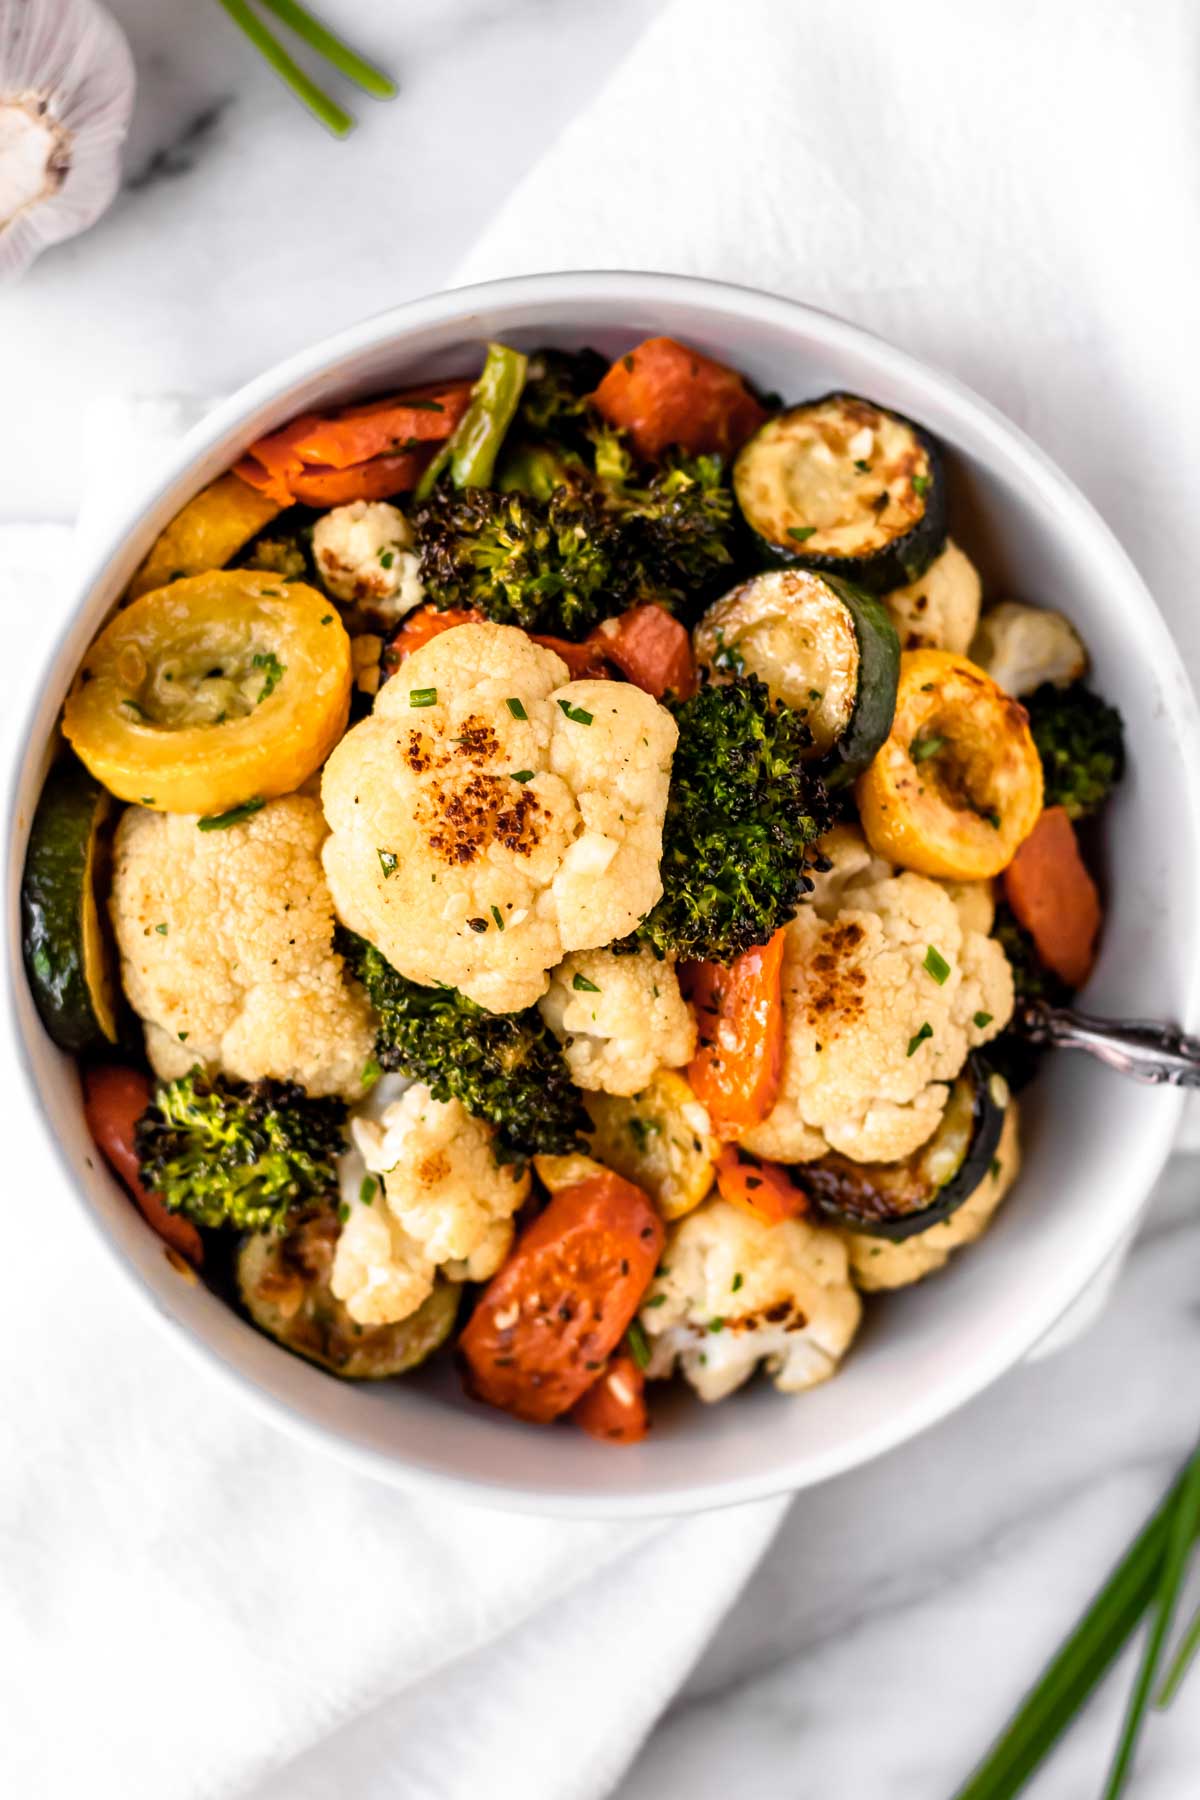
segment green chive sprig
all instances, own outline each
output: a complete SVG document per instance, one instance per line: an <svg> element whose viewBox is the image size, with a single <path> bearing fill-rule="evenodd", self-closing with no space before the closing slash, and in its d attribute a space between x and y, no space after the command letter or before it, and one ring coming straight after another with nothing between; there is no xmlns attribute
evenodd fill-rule
<svg viewBox="0 0 1200 1800"><path fill-rule="evenodd" d="M271 67L312 114L336 136L344 137L354 128L355 120L299 66L258 14L250 0L218 0L230 17ZM395 82L383 71L362 57L296 0L261 0L262 5L334 70L376 99L390 99L398 92Z"/></svg>

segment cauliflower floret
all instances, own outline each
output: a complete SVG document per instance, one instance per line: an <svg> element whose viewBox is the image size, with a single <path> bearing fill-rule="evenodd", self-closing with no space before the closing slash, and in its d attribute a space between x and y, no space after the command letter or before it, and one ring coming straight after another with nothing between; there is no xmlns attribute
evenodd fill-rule
<svg viewBox="0 0 1200 1800"><path fill-rule="evenodd" d="M1068 620L1058 612L1015 601L1004 601L990 608L981 619L970 648L971 659L1008 693L1018 697L1030 694L1046 681L1062 688L1085 675L1089 657L1078 634Z"/></svg>
<svg viewBox="0 0 1200 1800"><path fill-rule="evenodd" d="M628 933L659 897L663 817L677 729L668 711L629 683L569 681L563 661L513 627L473 623L444 632L409 656L401 672L384 686L372 714L346 734L326 765L321 792L332 833L323 853L329 885L343 922L369 939L403 975L422 984L449 983L491 1011L514 1011L533 1004L546 989L548 972L570 951L598 947Z"/></svg>
<svg viewBox="0 0 1200 1800"><path fill-rule="evenodd" d="M368 1004L333 950L334 913L319 856L326 829L318 801L300 794L272 800L242 822L220 831L200 832L195 816L127 809L117 828L110 909L120 954L124 990L144 1023L147 1053L157 1074L169 1080L197 1065L246 1080L268 1077L299 1082L311 1094L357 1097L374 1041Z"/></svg>
<svg viewBox="0 0 1200 1800"><path fill-rule="evenodd" d="M979 622L982 586L978 572L962 550L950 539L945 547L918 579L885 595L884 602L898 633L902 650L930 647L966 654Z"/></svg>
<svg viewBox="0 0 1200 1800"><path fill-rule="evenodd" d="M357 1324L373 1326L398 1322L416 1312L434 1288L435 1265L376 1193L367 1204L357 1197L348 1203L348 1212L337 1238L331 1275L331 1290Z"/></svg>
<svg viewBox="0 0 1200 1800"><path fill-rule="evenodd" d="M436 1272L456 1281L488 1279L502 1264L513 1238L513 1216L528 1195L531 1176L520 1166L496 1164L490 1130L456 1101L435 1102L425 1084L414 1083L383 1109L367 1107L351 1118L351 1136L365 1169L383 1176L381 1195L369 1185L348 1199L343 1181L343 1202L350 1206L334 1261L332 1290L359 1322L386 1323L408 1316L431 1291Z"/></svg>
<svg viewBox="0 0 1200 1800"><path fill-rule="evenodd" d="M836 1232L796 1219L769 1226L722 1200L710 1200L671 1229L661 1261L663 1269L649 1289L639 1317L652 1349L647 1373L652 1379L669 1375L677 1364L703 1401L721 1400L741 1385L763 1359L781 1392L799 1392L832 1376L857 1329L862 1307L849 1281L847 1251Z"/></svg>
<svg viewBox="0 0 1200 1800"><path fill-rule="evenodd" d="M395 623L424 600L419 561L411 526L397 507L386 502L360 500L334 508L315 523L312 541L314 558L325 587L337 600L365 607L386 623Z"/></svg>
<svg viewBox="0 0 1200 1800"><path fill-rule="evenodd" d="M1017 1104L1010 1099L992 1167L970 1196L948 1219L902 1241L894 1242L875 1236L849 1232L845 1234L852 1276L857 1286L864 1291L890 1290L916 1283L943 1266L953 1251L979 1238L1017 1177L1020 1166Z"/></svg>
<svg viewBox="0 0 1200 1800"><path fill-rule="evenodd" d="M942 883L910 872L881 876L874 860L859 864L859 871L799 909L787 932L784 966L785 1051L779 1100L765 1121L742 1136L743 1145L759 1155L788 1162L810 1161L831 1147L858 1161L895 1161L909 1155L933 1133L968 1051L996 1036L1012 1016L1012 974L999 943L964 925L959 906L979 908L976 898L957 901ZM856 865L851 833L843 830L838 845L844 869Z"/></svg>
<svg viewBox="0 0 1200 1800"><path fill-rule="evenodd" d="M689 1062L696 1051L696 1027L690 1008L682 997L673 962L656 960L646 949L634 955L616 956L605 949L572 954L552 972L549 989L538 1004L543 1017L562 1044L573 1082L583 1089L627 1097L643 1091L658 1068L675 1069Z"/></svg>

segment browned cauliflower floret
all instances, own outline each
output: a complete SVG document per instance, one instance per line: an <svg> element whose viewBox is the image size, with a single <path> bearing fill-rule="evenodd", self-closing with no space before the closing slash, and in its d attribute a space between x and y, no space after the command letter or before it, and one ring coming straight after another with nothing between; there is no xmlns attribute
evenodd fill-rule
<svg viewBox="0 0 1200 1800"><path fill-rule="evenodd" d="M538 1004L543 1016L561 1042L572 1079L580 1088L627 1097L642 1091L659 1068L675 1069L690 1061L696 1048L696 1028L691 1010L682 997L673 963L656 959L649 951L617 956L603 949L573 954L552 972L549 989Z"/></svg>
<svg viewBox="0 0 1200 1800"><path fill-rule="evenodd" d="M883 599L898 633L902 650L930 647L966 654L979 620L982 586L978 572L962 550L950 539L945 547L918 579L885 595Z"/></svg>
<svg viewBox="0 0 1200 1800"><path fill-rule="evenodd" d="M513 627L474 623L449 630L417 650L383 689L371 716L349 731L326 764L321 794L332 833L323 853L329 883L341 919L375 945L402 974L422 984L447 983L492 1011L516 1011L536 1002L547 987L547 974L569 951L598 947L628 933L659 897L662 825L677 727L666 709L629 683L566 680L563 661Z"/></svg>
<svg viewBox="0 0 1200 1800"><path fill-rule="evenodd" d="M496 1164L490 1130L455 1101L437 1103L423 1084L414 1084L375 1117L357 1116L351 1120L352 1138L365 1169L382 1178L382 1188L372 1178L342 1198L349 1211L338 1240L331 1289L358 1323L387 1324L409 1316L432 1290L436 1273L454 1280L487 1280L504 1261L513 1237L513 1215L529 1194L530 1175L515 1164Z"/></svg>
<svg viewBox="0 0 1200 1800"><path fill-rule="evenodd" d="M1019 1173L1020 1159L1017 1104L1010 1099L992 1168L971 1195L947 1220L897 1243L875 1236L849 1232L845 1234L853 1281L863 1291L887 1290L910 1285L943 1267L953 1251L980 1238Z"/></svg>
<svg viewBox="0 0 1200 1800"><path fill-rule="evenodd" d="M313 556L326 589L337 598L374 614L382 621L393 624L423 600L420 564L411 528L401 511L389 502L357 500L335 508L318 519L313 531Z"/></svg>
<svg viewBox="0 0 1200 1800"><path fill-rule="evenodd" d="M677 1365L703 1401L719 1401L745 1382L763 1360L781 1392L798 1392L831 1377L856 1332L862 1308L849 1280L846 1249L837 1232L796 1219L768 1226L737 1207L714 1198L670 1229L658 1274L643 1301L640 1319L650 1345L649 1377L667 1376Z"/></svg>
<svg viewBox="0 0 1200 1800"><path fill-rule="evenodd" d="M969 1050L993 1038L1008 1022L1014 1005L1011 971L998 943L963 924L964 911L983 918L977 894L952 894L943 883L908 872L891 876L848 827L832 835L835 865L788 928L784 968L785 1050L780 1097L770 1116L741 1139L754 1153L786 1162L813 1160L829 1147L859 1161L895 1161L907 1156L932 1134L945 1107L949 1082L960 1072Z"/></svg>
<svg viewBox="0 0 1200 1800"><path fill-rule="evenodd" d="M374 1040L368 1006L332 948L334 915L319 856L326 829L318 801L301 794L272 800L243 821L221 830L201 831L195 816L127 809L116 832L111 908L126 995L145 1025L146 1051L157 1074L169 1080L198 1065L246 1080L268 1077L299 1082L312 1094L357 1097Z"/></svg>

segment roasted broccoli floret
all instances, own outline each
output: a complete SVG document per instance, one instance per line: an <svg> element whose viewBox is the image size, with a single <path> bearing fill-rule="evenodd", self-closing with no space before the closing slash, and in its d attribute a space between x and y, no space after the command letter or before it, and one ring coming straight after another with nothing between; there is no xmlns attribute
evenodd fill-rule
<svg viewBox="0 0 1200 1800"><path fill-rule="evenodd" d="M583 453L587 447L592 414L590 396L607 372L608 364L596 351L586 348L576 353L547 348L531 354L514 434L536 440L550 440L557 446Z"/></svg>
<svg viewBox="0 0 1200 1800"><path fill-rule="evenodd" d="M1080 681L1062 689L1044 682L1026 702L1032 734L1043 764L1046 806L1062 806L1074 821L1097 813L1124 771L1125 757L1122 720L1119 713Z"/></svg>
<svg viewBox="0 0 1200 1800"><path fill-rule="evenodd" d="M731 559L732 499L722 482L719 458L682 459L657 473L645 487L607 489L587 474L555 459L555 452L526 448L515 451L502 469L500 481L514 491L440 488L414 514L425 593L439 609L473 606L492 621L579 640L602 618L648 598L673 606L689 599L700 605L723 580Z"/></svg>
<svg viewBox="0 0 1200 1800"><path fill-rule="evenodd" d="M605 603L617 578L617 528L596 495L559 488L547 500L482 488L454 489L441 487L416 512L413 521L421 551L421 574L427 596L439 609L473 607L495 622L572 638L582 638L608 608Z"/></svg>
<svg viewBox="0 0 1200 1800"><path fill-rule="evenodd" d="M694 697L671 708L680 727L665 821L662 862L663 896L632 935L659 953L726 964L752 945L764 943L791 918L798 900L813 886L806 869L827 866L812 846L833 820L829 799L822 782L800 758L812 743L808 727L796 712L771 699L766 685L754 674L713 685L705 682Z"/></svg>
<svg viewBox="0 0 1200 1800"><path fill-rule="evenodd" d="M206 1227L232 1226L241 1229L282 1228L293 1208L329 1197L337 1188L337 1158L345 1146L343 1127L347 1107L339 1099L311 1099L298 1084L265 1079L249 1084L193 1071L190 1075L157 1085L154 1100L136 1125L136 1142L142 1181L171 1209Z"/></svg>
<svg viewBox="0 0 1200 1800"><path fill-rule="evenodd" d="M303 581L319 587L312 554L312 528L320 513L310 508L298 505L287 509L249 541L236 558L234 566L269 571L288 581Z"/></svg>
<svg viewBox="0 0 1200 1800"><path fill-rule="evenodd" d="M637 572L638 598L652 598L668 604L701 604L725 583L732 559L733 495L724 481L722 460L715 456L679 457L672 457L644 488L623 488L620 495L625 553Z"/></svg>
<svg viewBox="0 0 1200 1800"><path fill-rule="evenodd" d="M557 1042L535 1007L513 1014L492 1014L449 987L428 988L405 979L367 940L340 929L337 946L364 987L380 1021L375 1055L382 1068L400 1071L427 1084L436 1101L456 1100L495 1129L494 1151L499 1162L520 1161L536 1154L563 1154L580 1149L591 1124Z"/></svg>

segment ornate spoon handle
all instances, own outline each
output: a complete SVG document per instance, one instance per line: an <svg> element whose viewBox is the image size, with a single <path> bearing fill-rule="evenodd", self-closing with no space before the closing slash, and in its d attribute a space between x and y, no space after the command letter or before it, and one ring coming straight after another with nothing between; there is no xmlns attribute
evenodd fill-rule
<svg viewBox="0 0 1200 1800"><path fill-rule="evenodd" d="M1119 1072L1146 1084L1200 1087L1200 1038L1189 1037L1176 1028L1146 1021L1113 1022L1096 1019L1036 1000L1018 1005L1012 1021L1014 1030L1032 1044L1061 1049L1081 1049Z"/></svg>

